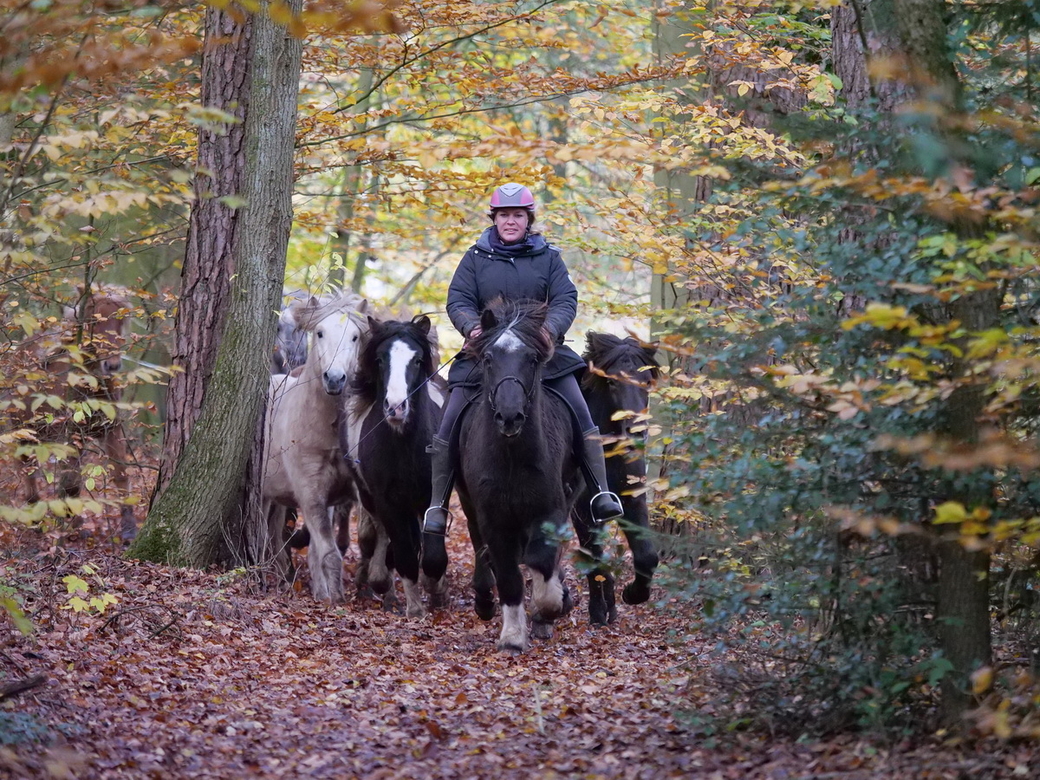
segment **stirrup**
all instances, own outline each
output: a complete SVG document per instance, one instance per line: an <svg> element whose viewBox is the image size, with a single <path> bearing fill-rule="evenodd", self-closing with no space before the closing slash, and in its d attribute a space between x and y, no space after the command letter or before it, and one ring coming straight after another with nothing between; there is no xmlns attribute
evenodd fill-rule
<svg viewBox="0 0 1040 780"><path fill-rule="evenodd" d="M619 497L614 492L607 490L603 490L593 495L589 502L590 514L593 520L598 524L623 516L624 512L623 508L617 513L604 518L597 518L593 506L597 499L604 496L613 500L618 507L623 507L622 503Z"/></svg>
<svg viewBox="0 0 1040 780"><path fill-rule="evenodd" d="M422 533L428 533L442 536L446 536L447 530L451 520L451 515L450 511L442 506L431 506L424 512L422 527ZM443 512L446 519L442 527L438 530L433 528L434 523L430 522L430 512Z"/></svg>

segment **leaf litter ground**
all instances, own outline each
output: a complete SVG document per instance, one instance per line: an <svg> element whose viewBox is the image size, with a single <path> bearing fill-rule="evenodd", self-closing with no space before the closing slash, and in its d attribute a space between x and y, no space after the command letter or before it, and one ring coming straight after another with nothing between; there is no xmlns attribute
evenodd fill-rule
<svg viewBox="0 0 1040 780"><path fill-rule="evenodd" d="M384 610L376 600L356 600L335 609L312 602L305 586L275 595L254 592L247 577L132 562L82 543L34 553L26 547L27 534L5 534L4 576L25 598L36 631L25 638L6 621L0 652L0 684L43 672L48 682L0 704L0 776L78 778L564 778L883 778L1035 777L1040 765L1029 749L1007 745L952 748L936 740L882 745L855 736L811 743L722 728L718 737L691 725L715 719L717 703L730 692L721 690L707 643L690 634L688 609L670 601L619 607L619 621L605 629L588 626L582 583L569 578L580 599L574 612L558 622L553 638L516 657L495 650L500 622L483 623L473 614L468 588L468 541L458 532L450 543L451 608L416 621ZM84 563L98 568L91 589L116 595L119 603L94 616L61 608L69 598L62 577L83 574ZM353 582L354 554L345 569L349 588Z"/></svg>

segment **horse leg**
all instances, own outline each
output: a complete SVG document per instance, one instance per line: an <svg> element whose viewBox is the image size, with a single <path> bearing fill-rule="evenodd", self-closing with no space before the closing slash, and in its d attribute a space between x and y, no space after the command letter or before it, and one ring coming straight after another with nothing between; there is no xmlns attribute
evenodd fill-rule
<svg viewBox="0 0 1040 780"><path fill-rule="evenodd" d="M350 514L354 503L352 499L348 500L334 507L334 524L336 528L336 543L341 555L345 556L350 546Z"/></svg>
<svg viewBox="0 0 1040 780"><path fill-rule="evenodd" d="M582 495L573 511L572 519L579 543L579 554L583 567L587 572L587 579L589 598L589 622L594 625L606 625L615 620L617 615L614 588L614 578L608 569L602 565L603 550L598 529L593 521L586 501Z"/></svg>
<svg viewBox="0 0 1040 780"><path fill-rule="evenodd" d="M524 562L532 574L532 633L535 638L548 639L552 634L552 622L567 610L570 600L562 579L562 570L560 566L561 550L556 542L548 539L539 529L532 538L525 552Z"/></svg>
<svg viewBox="0 0 1040 780"><path fill-rule="evenodd" d="M129 485L126 468L128 449L124 429L121 423L117 420L107 428L104 437L104 448L113 472L113 481L120 499L120 539L125 543L131 542L137 536L137 528L133 508L127 501L129 497Z"/></svg>
<svg viewBox="0 0 1040 780"><path fill-rule="evenodd" d="M483 542L476 519L475 511L463 499L463 508L466 515L469 533L474 552L474 569L471 585L474 592L474 608L477 615L481 620L488 621L494 618L495 612L495 596L494 592L495 580L487 547Z"/></svg>
<svg viewBox="0 0 1040 780"><path fill-rule="evenodd" d="M270 549L270 556L272 571L281 581L288 581L291 564L291 557L288 552L287 543L286 524L287 508L270 501L265 501L266 507L264 513L267 519L268 544Z"/></svg>
<svg viewBox="0 0 1040 780"><path fill-rule="evenodd" d="M336 545L333 529L333 512L323 502L312 500L302 506L305 521L311 529L310 542L308 549L308 563L310 571L312 594L316 600L337 604L344 600L344 595L342 569L343 559Z"/></svg>
<svg viewBox="0 0 1040 780"><path fill-rule="evenodd" d="M488 540L487 549L494 572L502 609L503 625L497 646L499 650L516 654L521 653L529 648L528 630L524 601L524 579L520 567L520 540L516 533L499 533Z"/></svg>
<svg viewBox="0 0 1040 780"><path fill-rule="evenodd" d="M393 583L392 574L387 565L387 557L390 544L390 539L382 525L370 514L366 508L362 505L359 510L358 525L359 540L363 536L372 542L372 551L368 560L367 571L367 583L377 595L384 595L393 590Z"/></svg>
<svg viewBox="0 0 1040 780"><path fill-rule="evenodd" d="M378 533L370 515L364 509L360 509L357 527L358 546L360 554L360 559L356 571L356 600L366 600L374 597L374 592L370 583L370 571L378 540Z"/></svg>
<svg viewBox="0 0 1040 780"><path fill-rule="evenodd" d="M638 604L646 602L650 597L650 587L653 576L659 562L658 556L650 537L648 515L645 500L642 496L635 500L626 496L621 498L626 507L626 518L633 518L633 521L622 521L622 527L632 553L635 575L634 580L623 589L622 598L626 604ZM628 505L631 500L632 506Z"/></svg>
<svg viewBox="0 0 1040 780"><path fill-rule="evenodd" d="M419 547L420 543L419 526L411 517L397 518L392 519L387 530L392 546L395 569L402 578L406 601L406 617L422 618L426 613L419 585Z"/></svg>
<svg viewBox="0 0 1040 780"><path fill-rule="evenodd" d="M447 609L449 605L448 577L446 573L438 579L434 579L422 574L420 576L421 585L428 595L429 599L429 606L431 610L438 610Z"/></svg>

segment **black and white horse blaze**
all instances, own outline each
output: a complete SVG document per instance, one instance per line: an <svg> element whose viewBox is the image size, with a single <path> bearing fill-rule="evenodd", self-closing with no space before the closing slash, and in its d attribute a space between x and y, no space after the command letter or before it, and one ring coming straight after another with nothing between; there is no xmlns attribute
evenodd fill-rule
<svg viewBox="0 0 1040 780"><path fill-rule="evenodd" d="M429 318L422 314L409 321L380 321L370 318L370 333L364 342L341 435L358 477L358 488L362 505L385 530L394 566L404 582L407 616L420 618L425 612L419 588L420 525L431 491L431 463L426 448L440 424L444 398L442 390L431 382L437 365L436 340ZM423 578L432 609L446 606L446 576L435 581ZM392 583L372 580L373 590L385 593ZM373 563L378 565L386 552L375 548Z"/></svg>
<svg viewBox="0 0 1040 780"><path fill-rule="evenodd" d="M497 647L507 652L521 652L529 646L521 562L532 574L532 632L537 639L550 637L552 622L571 608L571 599L563 583L560 563L562 551L559 542L581 481L574 452L574 432L569 413L562 400L542 389L541 374L554 349L541 333L547 309L543 303L494 301L481 315L482 334L465 347L483 372L480 398L461 419L458 494L466 515L475 555L473 583L476 613L486 621L494 616L494 586L502 607L503 625Z"/></svg>

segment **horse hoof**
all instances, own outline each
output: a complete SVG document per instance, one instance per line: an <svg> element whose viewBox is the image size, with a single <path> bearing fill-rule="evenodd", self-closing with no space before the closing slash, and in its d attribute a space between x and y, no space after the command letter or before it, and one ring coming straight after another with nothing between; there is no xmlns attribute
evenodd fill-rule
<svg viewBox="0 0 1040 780"><path fill-rule="evenodd" d="M484 621L489 621L493 619L495 614L495 605L493 600L487 601L477 598L474 603L474 608L478 618Z"/></svg>
<svg viewBox="0 0 1040 780"><path fill-rule="evenodd" d="M604 626L608 625L609 621L607 610L605 609L596 609L594 610L590 609L589 618L590 625L597 626Z"/></svg>
<svg viewBox="0 0 1040 780"><path fill-rule="evenodd" d="M384 596L391 591L392 579L389 575L385 577L370 577L369 584L374 592L379 596Z"/></svg>
<svg viewBox="0 0 1040 780"><path fill-rule="evenodd" d="M543 640L552 639L552 623L534 620L532 622L531 634L533 638Z"/></svg>
<svg viewBox="0 0 1040 780"><path fill-rule="evenodd" d="M515 656L521 655L525 652L526 648L511 642L500 642L498 644L498 649L503 652Z"/></svg>
<svg viewBox="0 0 1040 780"><path fill-rule="evenodd" d="M650 588L648 586L633 582L628 585L623 589L622 596L624 603L631 605L635 605L644 603L650 599Z"/></svg>

